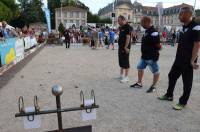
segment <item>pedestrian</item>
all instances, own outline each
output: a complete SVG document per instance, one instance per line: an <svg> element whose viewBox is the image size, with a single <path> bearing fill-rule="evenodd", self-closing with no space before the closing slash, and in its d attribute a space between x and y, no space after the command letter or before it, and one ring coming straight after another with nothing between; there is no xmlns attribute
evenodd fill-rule
<svg viewBox="0 0 200 132"><path fill-rule="evenodd" d="M179 103L174 106L173 105L173 109L178 110L182 110L186 105L188 101L191 92L193 80L193 69L198 69L199 67L197 63L197 58L200 45L200 25L199 25L192 19L193 13L192 9L188 7L182 7L180 11L179 17L180 23L181 21L184 25L179 37L179 42L175 59L174 63L168 75L169 81L168 89L167 90L166 94L158 98L160 100L173 101L173 94L174 90L177 80L180 76L182 76L183 86L183 93L181 97L179 99Z"/></svg>
<svg viewBox="0 0 200 132"><path fill-rule="evenodd" d="M115 33L113 29L110 29L109 34L109 44L108 44L107 48L108 50L111 44L112 46L112 50L114 50L114 45L115 37Z"/></svg>
<svg viewBox="0 0 200 132"><path fill-rule="evenodd" d="M174 32L172 34L172 45L170 46L174 47L176 43L176 31L174 29Z"/></svg>
<svg viewBox="0 0 200 132"><path fill-rule="evenodd" d="M120 29L118 44L119 46L118 51L118 55L120 70L120 80L121 78L120 82L123 83L127 82L129 81L128 74L130 66L129 62L129 58L131 45L131 30L130 30L131 28L129 24L127 22L124 16L120 15L118 18L118 22L120 26L119 29L120 27L119 31Z"/></svg>
<svg viewBox="0 0 200 132"><path fill-rule="evenodd" d="M102 29L100 29L98 33L99 44L102 48L103 46L103 37L104 35Z"/></svg>
<svg viewBox="0 0 200 132"><path fill-rule="evenodd" d="M141 58L137 66L138 72L138 79L137 83L134 84L129 87L136 88L142 88L142 81L144 73L144 68L145 70L148 65L153 75L153 82L149 89L148 88L147 93L150 93L155 91L157 83L159 79L159 67L158 63L159 57L159 51L161 48L160 42L160 38L159 34L152 24L152 21L150 17L144 16L141 21L141 26L145 29L146 29L144 36L142 38L141 50L142 54Z"/></svg>
<svg viewBox="0 0 200 132"><path fill-rule="evenodd" d="M69 30L66 29L64 33L65 40L66 46L66 48L70 48L70 34Z"/></svg>

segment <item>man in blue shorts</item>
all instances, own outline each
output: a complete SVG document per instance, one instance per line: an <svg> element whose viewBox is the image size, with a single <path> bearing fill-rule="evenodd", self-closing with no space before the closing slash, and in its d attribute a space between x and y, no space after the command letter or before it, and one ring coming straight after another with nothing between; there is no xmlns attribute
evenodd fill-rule
<svg viewBox="0 0 200 132"><path fill-rule="evenodd" d="M157 82L158 82L159 78L159 67L157 62L159 59L159 51L161 48L160 42L160 38L159 34L154 27L153 27L151 18L146 16L142 18L141 23L142 27L145 29L146 29L144 36L142 38L142 42L141 49L142 55L137 67L138 71L138 82L130 86L130 87L135 88L142 88L142 80L144 73L144 68L145 70L148 65L153 75L153 83L147 91L147 93L150 93L155 91Z"/></svg>

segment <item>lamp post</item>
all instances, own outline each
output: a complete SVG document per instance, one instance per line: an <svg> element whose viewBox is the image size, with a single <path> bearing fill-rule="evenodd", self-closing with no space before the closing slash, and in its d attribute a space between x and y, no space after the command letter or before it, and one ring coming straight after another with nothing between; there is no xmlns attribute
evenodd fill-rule
<svg viewBox="0 0 200 132"><path fill-rule="evenodd" d="M196 1L197 0L195 0L194 5L193 9L194 7L193 11L194 9L194 15L197 15L195 13Z"/></svg>
<svg viewBox="0 0 200 132"><path fill-rule="evenodd" d="M115 0L113 2L113 9L112 22L112 26L114 29L114 5L115 7L114 3L115 5Z"/></svg>
<svg viewBox="0 0 200 132"><path fill-rule="evenodd" d="M61 9L60 7L61 11L61 23L63 23L63 18L62 5L62 0L61 1Z"/></svg>

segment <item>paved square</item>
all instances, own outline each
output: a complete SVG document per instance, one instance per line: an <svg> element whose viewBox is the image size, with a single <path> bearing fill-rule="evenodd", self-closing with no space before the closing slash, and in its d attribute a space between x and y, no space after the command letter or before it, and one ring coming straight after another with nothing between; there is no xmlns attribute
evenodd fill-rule
<svg viewBox="0 0 200 132"><path fill-rule="evenodd" d="M128 87L137 80L137 73L136 66L140 56L140 45L132 46L130 60L131 64L130 77L130 82L126 84L121 84L117 78L119 75L119 70L117 54L117 50L106 50L104 47L97 50L92 50L86 46L74 46L70 49L65 49L64 46L47 46L24 67L24 68L14 75L12 79L4 86L0 90L0 132L24 132L28 130L23 129L22 118L15 118L13 114L18 113L18 96L24 96L25 106L33 106L33 98L36 94L39 98L39 104L41 109L52 109L56 108L55 99L51 92L51 88L54 84L58 84L64 87L64 92L61 97L62 103L62 107L72 107L80 105L80 99L79 94L81 90L88 92L92 89L95 91L97 103L100 107L97 112L97 121L82 122L80 118L80 112L63 113L63 127L66 128L82 126L91 124L93 127L93 132L200 132L200 70L196 71L195 70L193 87L190 99L186 108L182 111L176 111L172 110L173 102L162 102L157 100L157 96L162 95L166 90L168 83L168 73L174 60L176 48L168 46L163 46L159 62L161 71L161 77L158 86L157 92L151 94L147 94L146 91L152 83L152 75L148 68L145 72L143 85L144 85L143 89L132 89ZM42 115L42 128L28 131L32 132L39 132L57 129L57 117L55 113L50 115ZM182 84L181 77L177 83L174 95L175 95L175 104L182 93Z"/></svg>

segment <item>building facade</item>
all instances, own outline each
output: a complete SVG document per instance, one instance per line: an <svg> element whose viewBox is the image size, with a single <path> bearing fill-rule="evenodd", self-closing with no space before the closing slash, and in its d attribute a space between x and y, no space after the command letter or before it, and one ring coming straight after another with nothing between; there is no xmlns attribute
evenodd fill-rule
<svg viewBox="0 0 200 132"><path fill-rule="evenodd" d="M179 14L180 8L188 6L186 7L194 8L190 5L186 4L183 3L183 4L167 8L163 8L160 10L158 10L158 5L154 6L156 7L144 6L140 3L136 1L133 3L131 3L131 0L115 0L114 4L113 3L109 4L105 7L99 10L98 15L102 18L108 18L112 19L112 13L115 13L114 24L115 25L117 25L117 19L119 15L122 15L126 17L128 21L132 23L134 25L139 25L141 20L142 16L150 16L152 19L153 25L158 26L169 26L176 27L181 25L178 18ZM161 15L158 14L161 13Z"/></svg>
<svg viewBox="0 0 200 132"><path fill-rule="evenodd" d="M82 25L86 25L87 23L87 9L79 8L78 7L66 6L67 7L62 7L62 9L60 8L55 9L55 19L56 29L58 29L59 24L62 22L64 26L68 28L69 27L73 25L76 25L74 26L78 27Z"/></svg>

